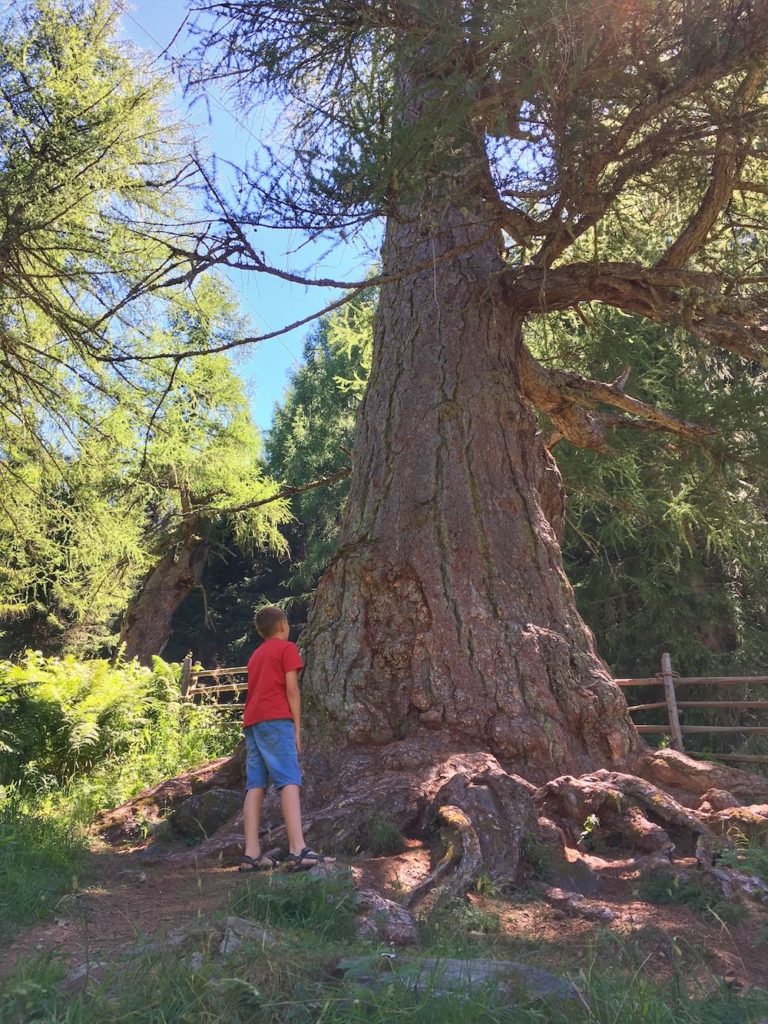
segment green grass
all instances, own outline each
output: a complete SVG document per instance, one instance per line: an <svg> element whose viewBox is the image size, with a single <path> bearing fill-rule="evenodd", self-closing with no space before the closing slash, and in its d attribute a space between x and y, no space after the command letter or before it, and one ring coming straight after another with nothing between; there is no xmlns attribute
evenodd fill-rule
<svg viewBox="0 0 768 1024"><path fill-rule="evenodd" d="M394 982L372 991L352 982L333 981L328 956L318 956L310 938L305 936L302 945L272 947L258 957L252 953L224 961L209 956L193 967L189 957L149 957L116 965L86 994L66 993L61 984L62 973L50 959L28 964L5 983L0 994L0 1018L4 1024L113 1024L114 1020L134 1024L757 1024L768 1014L768 993L752 991L741 999L720 987L691 1000L677 986L657 987L639 971L629 975L594 963L576 979L584 1001L551 1004L499 999L491 989L464 994L413 993L403 982Z"/></svg>
<svg viewBox="0 0 768 1024"><path fill-rule="evenodd" d="M368 823L364 832L363 847L372 856L396 855L404 851L406 843L403 836L393 821L384 815L376 815Z"/></svg>
<svg viewBox="0 0 768 1024"><path fill-rule="evenodd" d="M151 955L110 964L86 993L68 992L62 984L63 971L51 957L24 964L0 989L0 1020L5 1024L205 1024L757 1024L768 1017L768 992L753 990L740 998L714 983L691 998L685 989L700 963L701 949L672 938L673 979L663 985L653 982L653 966L635 943L606 931L576 958L573 951L544 941L524 955L512 936L468 935L465 915L451 903L423 932L423 955L499 956L525 960L539 966L562 960L555 972L570 975L581 993L581 1001L549 1003L503 998L488 988L467 993L412 992L406 978L393 978L372 989L352 978L340 980L334 968L340 958L362 953L373 964L380 962L378 947L353 941L354 895L348 877L274 876L244 879L231 900L228 910L260 920L275 932L274 940L255 950L245 946L225 960L216 954L217 941L200 940L198 947L164 956ZM463 951L455 947L462 934L467 945ZM445 941L448 932L454 936L454 949Z"/></svg>
<svg viewBox="0 0 768 1024"><path fill-rule="evenodd" d="M275 874L249 877L230 899L230 906L233 913L259 922L269 927L284 927L310 930L317 939L332 936L336 941L347 939L353 936L356 898L351 876L330 877L316 876L309 873L298 873L294 875L281 875Z"/></svg>
<svg viewBox="0 0 768 1024"><path fill-rule="evenodd" d="M31 812L16 793L0 800L0 936L5 936L16 927L51 913L62 894L75 888L82 867L85 844L81 831L74 822L60 816Z"/></svg>

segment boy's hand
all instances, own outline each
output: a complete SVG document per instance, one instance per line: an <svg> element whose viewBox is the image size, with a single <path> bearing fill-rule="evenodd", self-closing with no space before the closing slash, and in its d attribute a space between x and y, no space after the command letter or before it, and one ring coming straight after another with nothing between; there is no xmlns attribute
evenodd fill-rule
<svg viewBox="0 0 768 1024"><path fill-rule="evenodd" d="M302 751L301 735L300 730L296 729L295 731L295 735L296 749L298 754L300 755Z"/></svg>

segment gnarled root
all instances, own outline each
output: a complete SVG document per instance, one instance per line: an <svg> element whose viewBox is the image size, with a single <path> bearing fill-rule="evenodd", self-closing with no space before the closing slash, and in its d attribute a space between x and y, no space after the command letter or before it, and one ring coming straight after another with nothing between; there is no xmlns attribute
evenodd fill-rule
<svg viewBox="0 0 768 1024"><path fill-rule="evenodd" d="M701 836L713 836L712 830L700 817L651 783L634 776L603 769L581 777L563 776L541 787L535 794L536 802L547 814L570 822L572 835L592 814L598 819L601 837L607 842L616 841L618 845L633 847L643 852L671 852L681 843L691 845Z"/></svg>
<svg viewBox="0 0 768 1024"><path fill-rule="evenodd" d="M768 780L766 776L753 774L738 768L733 768L711 762L694 760L683 753L670 749L648 751L629 766L632 772L667 790L678 794L681 802L694 802L708 791L714 790L734 796L744 803L755 803L768 802Z"/></svg>
<svg viewBox="0 0 768 1024"><path fill-rule="evenodd" d="M427 823L437 818L441 826L441 847L444 851L433 871L408 897L408 906L433 909L438 903L466 892L481 872L495 882L514 881L518 873L525 838L535 832L537 825L532 796L533 787L522 779L504 772L498 764L490 764L482 772L457 772L438 791L424 817Z"/></svg>
<svg viewBox="0 0 768 1024"><path fill-rule="evenodd" d="M481 870L483 862L480 840L467 814L459 808L451 805L446 805L438 808L438 816L442 826L442 844L445 850L436 867L427 877L409 893L405 901L405 906L410 909L416 907L422 912L434 910L439 903L466 892Z"/></svg>
<svg viewBox="0 0 768 1024"><path fill-rule="evenodd" d="M717 853L730 840L722 835L738 820L757 833L768 818L767 807L728 807L740 799L768 797L768 779L693 761L673 751L646 753L629 767L634 774L603 769L580 777L564 775L536 789L530 782L509 772L488 752L462 749L460 738L439 734L420 734L384 747L341 750L328 762L318 755L308 757L305 820L308 842L329 852L365 850L372 820L383 817L407 835L429 837L437 824L440 836L431 873L410 895L408 903L420 910L465 891L482 872L495 882L514 882L519 875L526 838L536 839L556 884L571 889L575 857L583 870L590 871L573 850L585 821L593 814L599 821L599 830L606 843L669 859L672 854L696 855L704 871L720 870ZM127 835L126 823L148 807L169 809L181 799L213 785L235 786L243 768L240 757L209 765L150 790L101 820L102 830L118 841ZM199 846L163 856L180 864L214 858L223 863L235 863L243 852L242 817L237 815ZM287 845L276 799L271 795L264 804L263 843L267 850ZM674 783L674 797L655 783L667 777Z"/></svg>

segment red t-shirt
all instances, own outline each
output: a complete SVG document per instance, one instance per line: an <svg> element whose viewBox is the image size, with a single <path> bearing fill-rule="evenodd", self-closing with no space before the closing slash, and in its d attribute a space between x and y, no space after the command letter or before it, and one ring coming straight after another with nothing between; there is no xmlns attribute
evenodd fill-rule
<svg viewBox="0 0 768 1024"><path fill-rule="evenodd" d="M257 648L251 656L248 663L248 685L242 725L249 726L262 721L293 718L286 694L286 673L292 670L301 670L304 666L296 644L277 637L270 637Z"/></svg>

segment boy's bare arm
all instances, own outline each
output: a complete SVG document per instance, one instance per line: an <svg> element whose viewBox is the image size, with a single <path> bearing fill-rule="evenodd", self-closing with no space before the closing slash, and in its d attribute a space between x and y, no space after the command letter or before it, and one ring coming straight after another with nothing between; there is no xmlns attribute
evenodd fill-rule
<svg viewBox="0 0 768 1024"><path fill-rule="evenodd" d="M298 684L298 672L295 670L286 671L286 694L288 702L293 718L295 731L297 751L301 754L301 701L300 692Z"/></svg>

